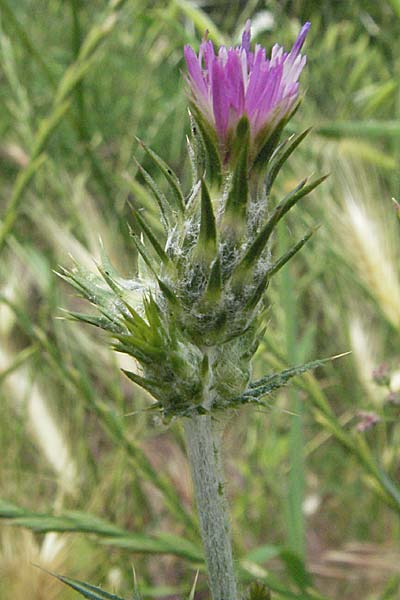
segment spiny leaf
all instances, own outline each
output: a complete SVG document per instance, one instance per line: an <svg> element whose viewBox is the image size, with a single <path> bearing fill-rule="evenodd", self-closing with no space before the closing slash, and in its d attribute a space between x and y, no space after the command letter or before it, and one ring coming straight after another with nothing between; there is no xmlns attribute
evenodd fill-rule
<svg viewBox="0 0 400 600"><path fill-rule="evenodd" d="M291 378L322 366L332 361L347 355L350 353L344 353L339 355L334 356L323 359L316 360L300 365L294 366L277 373L266 376L259 380L250 384L249 389L240 397L250 401L254 398L259 398L272 392L277 389L284 386Z"/></svg>
<svg viewBox="0 0 400 600"><path fill-rule="evenodd" d="M138 138L136 138L147 154L160 169L170 185L175 197L177 207L182 214L184 212L185 206L184 196L182 192L181 186L178 178L171 168L167 165L163 159L159 156L141 140Z"/></svg>
<svg viewBox="0 0 400 600"><path fill-rule="evenodd" d="M99 238L100 261L104 271L111 277L116 280L120 277L119 273L115 269L110 260L106 252L103 241L100 236Z"/></svg>
<svg viewBox="0 0 400 600"><path fill-rule="evenodd" d="M270 160L277 147L281 135L284 128L299 108L301 102L301 98L297 102L291 112L287 116L282 119L273 127L268 126L257 135L255 142L257 146L261 147L261 148L254 162L254 167L258 170L263 171L267 167ZM273 115L270 116L273 120Z"/></svg>
<svg viewBox="0 0 400 600"><path fill-rule="evenodd" d="M130 230L130 234L137 251L140 256L143 260L145 264L149 269L154 276L156 273L156 267L146 248L135 232L132 230Z"/></svg>
<svg viewBox="0 0 400 600"><path fill-rule="evenodd" d="M144 220L137 210L134 214L142 229L145 234L149 240L159 257L165 265L170 264L170 260L168 256L149 227Z"/></svg>
<svg viewBox="0 0 400 600"><path fill-rule="evenodd" d="M157 281L160 288L160 289L165 297L171 304L178 305L178 301L177 297L171 288L163 281L159 278L157 276Z"/></svg>
<svg viewBox="0 0 400 600"><path fill-rule="evenodd" d="M319 228L319 226L309 231L298 243L297 243L291 248L268 269L268 276L271 277L275 274L296 254L300 251L302 247L303 247Z"/></svg>
<svg viewBox="0 0 400 600"><path fill-rule="evenodd" d="M140 363L146 365L152 365L152 360L147 355L142 352L136 347L124 343L121 341L117 343L111 345L113 350L133 357Z"/></svg>
<svg viewBox="0 0 400 600"><path fill-rule="evenodd" d="M314 361L300 365L284 370L279 373L274 373L250 384L248 389L241 395L231 400L224 405L227 407L238 407L245 404L252 403L259 404L263 406L268 406L263 402L262 398L267 395L284 386L292 378L314 369L340 357L348 355L349 352L324 359Z"/></svg>
<svg viewBox="0 0 400 600"><path fill-rule="evenodd" d="M114 333L120 330L110 319L106 317L102 317L68 310L67 313L68 317L75 321L80 321L110 332Z"/></svg>
<svg viewBox="0 0 400 600"><path fill-rule="evenodd" d="M154 360L164 359L165 354L164 349L149 342L147 337L147 341L136 336L131 334L124 334L114 333L113 337L119 341L127 347L132 347L136 350L144 354L145 356L150 357Z"/></svg>
<svg viewBox="0 0 400 600"><path fill-rule="evenodd" d="M252 311L256 306L266 291L269 283L270 274L268 271L262 278L256 288L254 292L250 297L247 302L245 308L246 311Z"/></svg>
<svg viewBox="0 0 400 600"><path fill-rule="evenodd" d="M79 294L91 301L93 298L94 293L92 288L87 285L87 280L80 276L79 271L69 271L61 267L61 271L57 271L56 274L79 292Z"/></svg>
<svg viewBox="0 0 400 600"><path fill-rule="evenodd" d="M132 306L125 300L122 288L120 286L107 271L102 266L98 266L98 270L110 288L117 296L127 311L121 311L124 320L128 328L130 324L134 327L135 333L139 332L143 335L147 334L149 328L147 324Z"/></svg>
<svg viewBox="0 0 400 600"><path fill-rule="evenodd" d="M204 144L197 124L189 108L188 111L192 135L192 138L187 137L188 152L191 164L192 172L192 184L195 185L198 180L204 176L206 160Z"/></svg>
<svg viewBox="0 0 400 600"><path fill-rule="evenodd" d="M254 168L260 171L264 170L267 166L270 159L279 141L282 132L288 120L283 119L276 127L267 126L266 130L260 132L255 141L255 145L261 148L257 156L254 161L253 168Z"/></svg>
<svg viewBox="0 0 400 600"><path fill-rule="evenodd" d="M192 114L201 135L204 146L207 166L206 173L212 183L213 182L219 185L221 182L222 172L222 168L218 145L218 141L215 132L205 120L195 104L191 103L190 105Z"/></svg>
<svg viewBox="0 0 400 600"><path fill-rule="evenodd" d="M305 179L277 205L269 219L247 251L235 269L232 276L239 277L244 276L255 263L262 253L267 244L274 229L277 224L288 211L303 197L308 194L314 189L329 176L325 175L306 186L307 179Z"/></svg>
<svg viewBox="0 0 400 600"><path fill-rule="evenodd" d="M310 127L303 132L297 135L292 135L282 146L282 151L280 152L278 151L275 156L272 157L271 161L271 165L268 171L266 179L266 190L268 194L268 190L269 191L281 168L286 161L293 152L310 132L312 128Z"/></svg>
<svg viewBox="0 0 400 600"><path fill-rule="evenodd" d="M134 373L124 369L121 369L122 371L129 379L149 393L156 399L161 401L162 397L161 396L158 382L147 378L142 377Z"/></svg>
<svg viewBox="0 0 400 600"><path fill-rule="evenodd" d="M160 331L164 330L164 326L161 318L161 314L160 309L158 305L151 294L146 298L145 296L143 299L143 304L145 312L146 317L148 321L150 327L156 331Z"/></svg>
<svg viewBox="0 0 400 600"><path fill-rule="evenodd" d="M61 582L72 588L85 598L89 600L125 600L120 597L109 593L97 587L78 580L69 578L64 576L58 575L49 571L45 571L51 575L56 578Z"/></svg>
<svg viewBox="0 0 400 600"><path fill-rule="evenodd" d="M135 157L134 160L139 170L146 182L158 204L161 214L161 219L165 230L168 232L169 228L169 217L170 209L167 198L159 188L154 180L151 176L139 163Z"/></svg>

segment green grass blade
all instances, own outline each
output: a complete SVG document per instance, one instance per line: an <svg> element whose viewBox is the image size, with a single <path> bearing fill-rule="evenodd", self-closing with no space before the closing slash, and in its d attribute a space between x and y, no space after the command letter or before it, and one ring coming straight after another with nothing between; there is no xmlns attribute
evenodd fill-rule
<svg viewBox="0 0 400 600"><path fill-rule="evenodd" d="M7 519L9 523L15 526L23 527L39 533L60 532L79 533L84 532L96 535L101 544L127 549L133 552L148 554L170 554L184 558L191 562L203 563L203 554L201 549L195 544L179 536L163 533L155 535L149 535L130 532L103 519L91 514L77 511L67 511L60 515L55 515L43 513L35 513L25 510L6 501L0 499L0 519Z"/></svg>

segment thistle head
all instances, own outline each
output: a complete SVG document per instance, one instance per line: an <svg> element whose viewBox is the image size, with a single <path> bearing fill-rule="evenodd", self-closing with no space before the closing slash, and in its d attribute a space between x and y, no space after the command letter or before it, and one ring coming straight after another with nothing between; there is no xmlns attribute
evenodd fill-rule
<svg viewBox="0 0 400 600"><path fill-rule="evenodd" d="M146 214L136 210L134 216L140 235L132 234L143 272L134 273L132 280L122 280L106 261L100 269L100 278L90 277L79 269L65 275L100 311L101 316L72 315L109 331L116 341L114 348L133 357L139 365L139 372L128 372L127 376L150 393L165 416L184 415L219 410L245 402L254 402L254 393L242 396L250 382L251 360L263 333L264 295L271 277L311 238L312 230L277 260L272 260L271 243L275 228L287 213L325 178L310 183L305 179L275 205L270 204L270 189L282 166L309 131L290 137L278 145L279 136L296 103L298 96L298 78L306 60L299 54L310 25L304 25L290 53L275 45L270 60L261 46L250 51L250 23L245 28L240 48L220 49L216 56L211 41L202 42L198 58L190 47L185 48L191 92L192 118L192 136L189 142L189 154L192 162L193 182L188 194L183 189L177 176L164 161L142 142L142 148L166 181L168 192L161 190L150 174L139 165L140 172L154 196L159 213L159 227L150 227Z"/></svg>
<svg viewBox="0 0 400 600"><path fill-rule="evenodd" d="M215 131L224 162L229 161L238 124L245 115L250 123L251 155L255 158L277 128L291 115L299 96L299 77L307 60L300 53L311 23L304 24L290 52L285 52L283 48L277 44L273 46L271 56L267 59L266 50L257 43L252 53L250 45L251 35L249 19L243 32L241 46L227 48L222 45L216 53L212 41L205 38L201 44L198 56L190 45L185 46L184 52L188 71L188 84L191 104L196 117L202 120Z"/></svg>

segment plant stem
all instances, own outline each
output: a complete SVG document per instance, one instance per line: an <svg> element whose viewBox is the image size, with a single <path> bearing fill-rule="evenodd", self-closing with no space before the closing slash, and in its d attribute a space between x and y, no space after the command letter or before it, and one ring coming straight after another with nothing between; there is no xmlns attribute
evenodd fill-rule
<svg viewBox="0 0 400 600"><path fill-rule="evenodd" d="M190 418L184 418L184 427L194 486L207 567L212 599L217 600L237 600L238 596L233 564L233 560L227 500L225 494L221 450L221 431L211 417L207 415L197 415Z"/></svg>

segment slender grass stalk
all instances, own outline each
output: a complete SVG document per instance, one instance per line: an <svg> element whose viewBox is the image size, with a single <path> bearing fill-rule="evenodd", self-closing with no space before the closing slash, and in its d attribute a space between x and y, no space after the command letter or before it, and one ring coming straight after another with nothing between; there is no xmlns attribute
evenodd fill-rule
<svg viewBox="0 0 400 600"><path fill-rule="evenodd" d="M290 408L293 412L289 438L289 459L290 465L287 502L286 510L287 514L288 540L290 548L303 559L305 554L305 527L303 511L303 506L305 482L304 471L305 467L304 460L303 406L297 389L292 387L288 391ZM282 271L280 288L281 294L281 303L284 310L285 322L286 353L289 364L296 364L299 360L298 344L296 295L294 289L290 268L288 266ZM281 227L279 240L283 248L287 247L288 236L285 227Z"/></svg>
<svg viewBox="0 0 400 600"><path fill-rule="evenodd" d="M90 135L88 114L86 108L84 79L82 78L77 84L75 90L75 94L77 110L76 128L86 156L89 162L96 180L109 200L112 200L112 190L107 177L100 163L90 145ZM78 60L79 55L82 43L82 32L80 12L81 4L80 0L70 0L72 12L72 45L74 61Z"/></svg>
<svg viewBox="0 0 400 600"><path fill-rule="evenodd" d="M184 419L184 427L199 516L211 593L213 600L234 600L238 598L236 582L234 571L228 510L223 473L221 450L221 431L218 425L210 415L197 415L190 418Z"/></svg>
<svg viewBox="0 0 400 600"><path fill-rule="evenodd" d="M8 236L12 231L18 218L25 192L30 182L45 161L45 150L49 140L56 127L60 124L71 105L70 97L95 61L97 48L106 40L117 24L121 10L127 0L111 0L104 14L103 20L93 26L81 44L79 54L76 59L65 71L59 83L53 100L53 104L48 116L42 119L36 131L32 151L28 164L21 170L16 179L0 228L0 252L4 249Z"/></svg>

